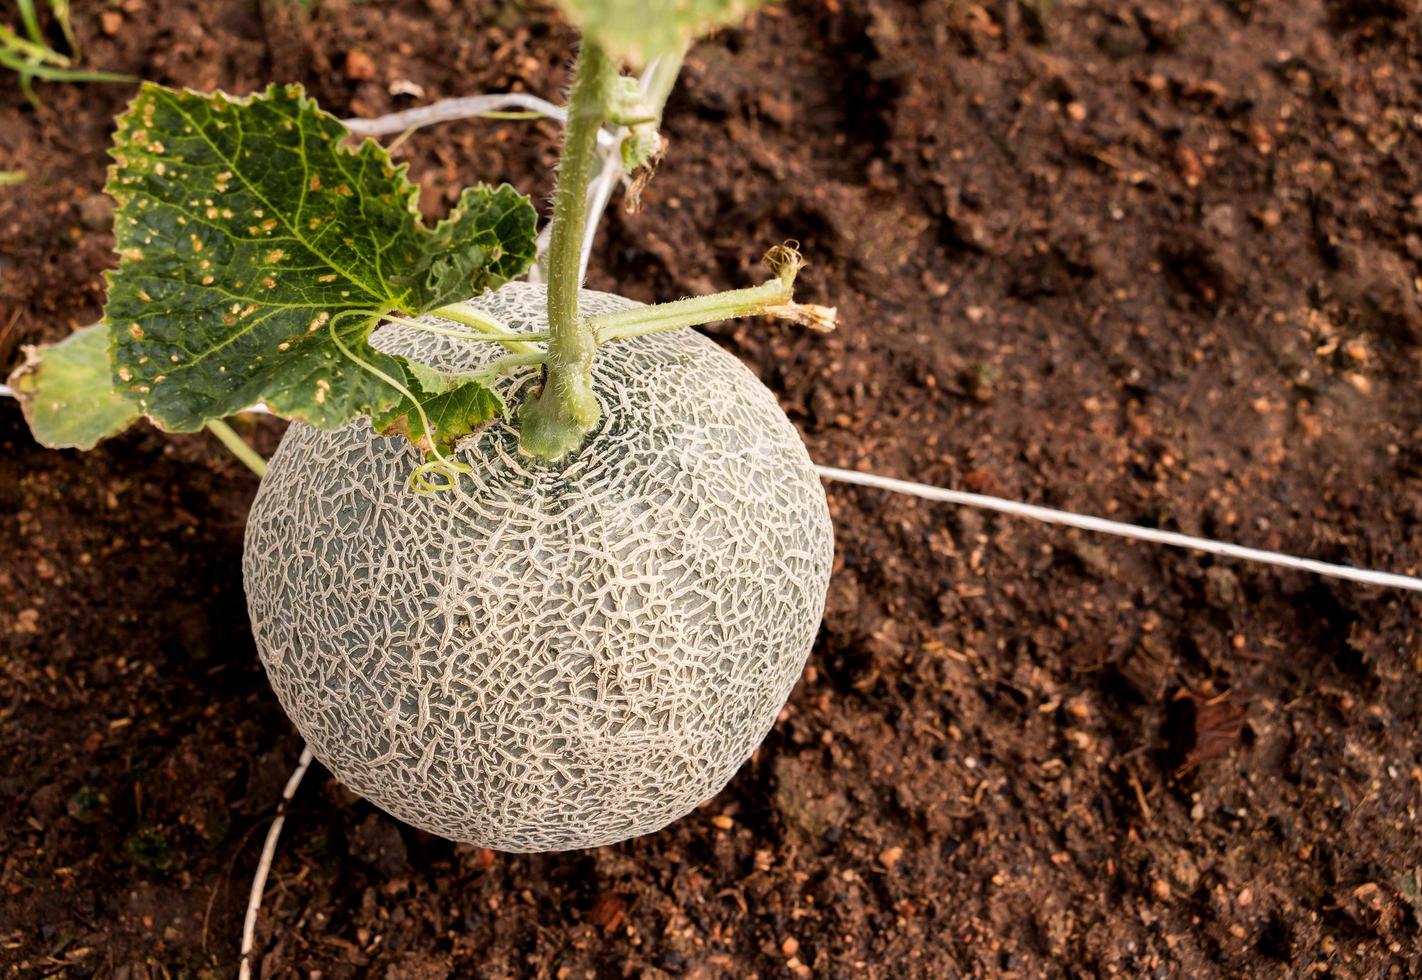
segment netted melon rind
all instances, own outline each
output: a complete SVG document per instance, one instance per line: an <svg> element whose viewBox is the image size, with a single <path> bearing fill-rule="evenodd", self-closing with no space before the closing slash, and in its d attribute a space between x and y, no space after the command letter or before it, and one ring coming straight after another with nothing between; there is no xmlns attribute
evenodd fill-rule
<svg viewBox="0 0 1422 980"><path fill-rule="evenodd" d="M605 421L580 452L552 467L519 455L515 430L497 421L462 442L457 455L475 468L454 492L420 497L405 486L420 457L406 440L376 437L363 420L332 433L293 423L269 467L248 521L243 574L258 649L278 698L316 755L345 785L403 820L444 837L508 851L558 850L602 845L657 830L719 791L766 735L803 668L821 617L832 557L832 532L824 493L802 443L770 392L736 359L691 330L611 344L599 352L593 380ZM388 328L375 344L444 370L469 370L498 351L401 328ZM543 289L516 282L478 300L493 316L522 330L545 330ZM588 314L635 305L612 295L584 292L581 307ZM527 375L505 385L514 404Z"/></svg>

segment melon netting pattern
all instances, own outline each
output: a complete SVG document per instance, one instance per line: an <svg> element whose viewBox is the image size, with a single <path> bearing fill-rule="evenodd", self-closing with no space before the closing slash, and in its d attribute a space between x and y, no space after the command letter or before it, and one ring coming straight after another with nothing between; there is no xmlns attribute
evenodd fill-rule
<svg viewBox="0 0 1422 980"><path fill-rule="evenodd" d="M454 491L421 497L405 486L421 455L403 439L377 437L363 419L332 433L293 423L272 460L249 518L243 572L255 638L272 686L316 756L348 787L417 828L509 852L593 847L660 829L720 790L766 735L803 668L823 611L834 545L826 498L802 441L769 392L742 363L690 329L609 344L599 352L593 377L604 420L582 449L554 465L519 455L515 430L498 420L460 442L456 456L474 467ZM499 349L390 326L377 334L375 346L447 371L471 371L500 353ZM522 331L545 331L544 288L515 282L475 301L489 314ZM580 298L584 315L634 306L620 297L587 291ZM512 409L533 381L531 370L502 383Z"/></svg>

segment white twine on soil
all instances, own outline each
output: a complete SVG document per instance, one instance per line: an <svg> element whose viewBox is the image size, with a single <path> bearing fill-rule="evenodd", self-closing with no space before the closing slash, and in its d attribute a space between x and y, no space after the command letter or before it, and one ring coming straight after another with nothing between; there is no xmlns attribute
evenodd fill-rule
<svg viewBox="0 0 1422 980"><path fill-rule="evenodd" d="M244 922L240 951L239 980L251 980L251 955L255 940L255 929L266 883L286 816L286 810L314 758L309 746L304 746L296 768L289 778L284 789L277 813L268 831L250 891Z"/></svg>
<svg viewBox="0 0 1422 980"><path fill-rule="evenodd" d="M816 465L815 470L825 479L895 492L930 500L968 506L1082 530L1314 573L1323 576L1374 585L1422 592L1422 578L1346 566L1156 529L973 493L953 490L846 469Z"/></svg>

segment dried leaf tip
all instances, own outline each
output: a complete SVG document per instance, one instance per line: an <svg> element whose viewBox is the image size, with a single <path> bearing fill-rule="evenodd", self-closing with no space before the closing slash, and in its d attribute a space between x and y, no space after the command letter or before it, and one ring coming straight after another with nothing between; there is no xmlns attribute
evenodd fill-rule
<svg viewBox="0 0 1422 980"><path fill-rule="evenodd" d="M764 314L783 320L791 322L817 332L827 333L835 330L837 325L837 307L809 304L791 303L767 308Z"/></svg>

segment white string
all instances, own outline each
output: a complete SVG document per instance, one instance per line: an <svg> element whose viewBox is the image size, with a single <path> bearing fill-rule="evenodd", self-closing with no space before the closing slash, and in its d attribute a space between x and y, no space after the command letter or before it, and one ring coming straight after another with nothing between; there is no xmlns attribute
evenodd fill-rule
<svg viewBox="0 0 1422 980"><path fill-rule="evenodd" d="M255 939L255 928L266 882L284 824L287 808L314 758L310 747L303 747L297 766L285 786L277 814L268 831L249 895L240 948L239 980L249 980L251 973L251 955Z"/></svg>
<svg viewBox="0 0 1422 980"><path fill-rule="evenodd" d="M952 490L845 469L816 465L816 471L825 479L888 490L921 498L979 508L1083 530L1309 572L1323 576L1381 586L1422 592L1422 579L1403 575L1350 567L1150 528L972 493Z"/></svg>
<svg viewBox="0 0 1422 980"><path fill-rule="evenodd" d="M585 281L593 247L601 218L604 214L616 186L625 175L619 148L601 149L602 165L599 175L589 185L587 207L588 217L581 246L579 277L579 284Z"/></svg>
<svg viewBox="0 0 1422 980"><path fill-rule="evenodd" d="M502 93L451 98L374 118L349 118L341 121L353 135L373 137L396 134L430 125L480 116L492 112L519 109L535 112L561 123L566 121L566 109L541 98L523 93Z"/></svg>

